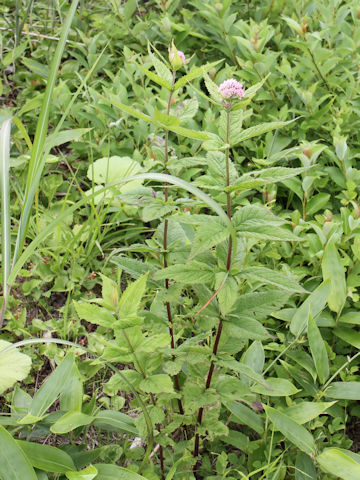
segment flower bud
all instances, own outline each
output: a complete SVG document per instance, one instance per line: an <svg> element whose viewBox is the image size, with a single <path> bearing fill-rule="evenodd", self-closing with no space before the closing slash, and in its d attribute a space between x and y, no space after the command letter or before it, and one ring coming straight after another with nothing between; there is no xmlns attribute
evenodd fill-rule
<svg viewBox="0 0 360 480"><path fill-rule="evenodd" d="M169 60L172 66L174 71L178 70L179 69L186 64L186 59L184 53L176 48L176 47L173 41L172 44L171 49L169 46Z"/></svg>

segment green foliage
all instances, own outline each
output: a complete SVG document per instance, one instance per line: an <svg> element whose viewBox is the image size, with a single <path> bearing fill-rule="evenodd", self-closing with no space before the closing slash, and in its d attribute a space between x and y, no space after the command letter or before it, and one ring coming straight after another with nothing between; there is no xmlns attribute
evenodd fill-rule
<svg viewBox="0 0 360 480"><path fill-rule="evenodd" d="M270 480L332 478L359 479L358 432L360 317L359 100L358 77L359 11L354 1L285 2L281 0L257 2L155 0L146 2L112 0L100 6L93 2L40 2L10 0L0 7L1 47L0 94L5 110L0 112L1 250L2 286L0 356L0 477L6 480L24 478L84 480L117 478L157 480L262 478ZM230 77L244 84L244 98L222 98L218 86ZM177 51L175 68L170 54Z"/></svg>

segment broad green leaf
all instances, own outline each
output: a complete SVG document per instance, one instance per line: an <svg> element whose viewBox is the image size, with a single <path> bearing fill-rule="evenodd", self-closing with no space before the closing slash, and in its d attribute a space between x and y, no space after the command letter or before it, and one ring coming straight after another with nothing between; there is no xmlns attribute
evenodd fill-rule
<svg viewBox="0 0 360 480"><path fill-rule="evenodd" d="M247 425L254 430L261 436L264 432L264 426L263 421L261 416L257 414L251 409L241 403L235 402L226 402L225 405L227 409L231 412L233 416L231 420L236 423L243 425Z"/></svg>
<svg viewBox="0 0 360 480"><path fill-rule="evenodd" d="M316 459L322 470L344 480L358 480L360 477L360 456L344 449L334 448L328 448L323 451Z"/></svg>
<svg viewBox="0 0 360 480"><path fill-rule="evenodd" d="M114 95L110 95L110 99L111 103L118 107L122 110L131 115L137 118L145 121L149 123L153 123L151 117L133 108L118 101L116 96Z"/></svg>
<svg viewBox="0 0 360 480"><path fill-rule="evenodd" d="M123 324L126 320L130 320L135 317L137 317L137 314L140 307L141 300L145 292L147 279L147 273L138 279L134 282L130 283L126 289L121 296L118 307L118 313L120 321L120 328L123 328Z"/></svg>
<svg viewBox="0 0 360 480"><path fill-rule="evenodd" d="M102 274L100 274L102 281L102 296L105 303L105 305L107 305L115 309L117 308L119 299L119 289L117 283L113 280L109 278Z"/></svg>
<svg viewBox="0 0 360 480"><path fill-rule="evenodd" d="M23 54L26 49L28 45L28 42L24 41L13 49L12 49L3 57L2 62L3 66L6 67L13 63Z"/></svg>
<svg viewBox="0 0 360 480"><path fill-rule="evenodd" d="M348 343L358 349L360 349L360 333L354 330L354 329L344 327L334 328L333 332L335 335L347 343Z"/></svg>
<svg viewBox="0 0 360 480"><path fill-rule="evenodd" d="M94 466L98 471L98 475L95 480L146 480L146 478L130 470L110 464L95 464Z"/></svg>
<svg viewBox="0 0 360 480"><path fill-rule="evenodd" d="M222 242L228 238L230 234L230 232L226 225L225 226L221 220L216 219L212 219L210 217L207 224L200 225L196 232L192 245L191 254L191 258L195 257L201 253L210 249L216 245Z"/></svg>
<svg viewBox="0 0 360 480"><path fill-rule="evenodd" d="M79 471L74 471L66 473L66 477L70 480L92 480L96 477L97 479L98 470L93 466L91 465L87 467L86 468Z"/></svg>
<svg viewBox="0 0 360 480"><path fill-rule="evenodd" d="M67 453L60 449L55 447L39 443L17 440L16 443L21 449L30 461L33 466L39 469L47 472L64 473L76 469L73 460Z"/></svg>
<svg viewBox="0 0 360 480"><path fill-rule="evenodd" d="M221 62L223 60L219 60L194 69L187 74L182 76L175 84L174 87L174 91L186 85L186 83L190 82L195 79L201 76L206 72L210 70Z"/></svg>
<svg viewBox="0 0 360 480"><path fill-rule="evenodd" d="M263 267L248 267L244 269L240 272L240 275L253 280L258 281L262 283L272 285L290 292L303 293L307 291L297 283L298 282L291 278L279 272Z"/></svg>
<svg viewBox="0 0 360 480"><path fill-rule="evenodd" d="M268 386L269 387L265 387L261 385L257 384L252 385L250 388L254 393L270 396L288 396L296 394L300 391L287 379L271 377L266 379Z"/></svg>
<svg viewBox="0 0 360 480"><path fill-rule="evenodd" d="M325 383L329 375L329 363L326 348L319 329L311 314L309 314L308 325L307 334L308 332L308 338L310 349L318 375L320 383L323 384Z"/></svg>
<svg viewBox="0 0 360 480"><path fill-rule="evenodd" d="M237 137L233 139L232 147L233 147L241 142L273 130L282 128L296 120L296 119L284 122L283 121L271 122L260 124L246 129L241 131L237 136Z"/></svg>
<svg viewBox="0 0 360 480"><path fill-rule="evenodd" d="M69 377L67 381L67 388L60 393L60 410L65 411L81 411L83 402L83 393L84 395L83 387L83 383L80 374L76 365L74 364L72 373Z"/></svg>
<svg viewBox="0 0 360 480"><path fill-rule="evenodd" d="M125 178L139 173L142 169L138 162L128 157L110 156L112 157L104 157L97 160L91 165L89 167L87 171L87 177L98 185L103 184L107 185L107 184L119 181ZM140 180L134 180L118 187L117 190L121 193L125 193L141 186L143 182ZM91 188L88 192L92 192Z"/></svg>
<svg viewBox="0 0 360 480"><path fill-rule="evenodd" d="M360 325L360 312L358 311L346 311L348 312L342 314L339 319L339 323L355 325Z"/></svg>
<svg viewBox="0 0 360 480"><path fill-rule="evenodd" d="M243 315L235 316L233 312L229 314L231 323L227 327L230 337L235 337L242 341L249 339L256 340L262 340L269 339L270 336L268 332L262 324L262 323L249 316Z"/></svg>
<svg viewBox="0 0 360 480"><path fill-rule="evenodd" d="M211 266L204 263L193 260L185 264L173 265L161 270L157 271L153 277L157 280L167 279L176 280L177 282L190 284L195 283L211 283L214 281L215 277L213 268Z"/></svg>
<svg viewBox="0 0 360 480"><path fill-rule="evenodd" d="M50 427L50 432L57 434L64 434L69 432L73 430L78 427L87 425L91 424L94 419L94 417L85 414L78 411L73 411L75 412L70 411L65 414Z"/></svg>
<svg viewBox="0 0 360 480"><path fill-rule="evenodd" d="M323 413L329 408L336 402L307 402L306 401L298 403L295 405L282 410L284 414L291 418L300 425L308 422L316 418Z"/></svg>
<svg viewBox="0 0 360 480"><path fill-rule="evenodd" d="M165 80L171 85L172 81L173 75L168 67L151 51L150 46L148 46L149 55L151 59L153 65L157 74L157 75Z"/></svg>
<svg viewBox="0 0 360 480"><path fill-rule="evenodd" d="M314 463L312 459L307 455L300 451L296 454L295 471L295 480L316 480L318 479Z"/></svg>
<svg viewBox="0 0 360 480"><path fill-rule="evenodd" d="M328 397L341 400L341 399L348 400L360 400L360 382L351 381L349 382L332 382L329 386L325 391L325 395Z"/></svg>
<svg viewBox="0 0 360 480"><path fill-rule="evenodd" d="M328 304L330 309L338 314L343 307L346 300L347 294L345 275L345 270L342 264L338 251L332 241L326 247L321 263L324 282L328 280L330 283L330 290L328 298Z"/></svg>
<svg viewBox="0 0 360 480"><path fill-rule="evenodd" d="M171 127L176 126L175 127L180 125L180 123L179 119L175 116L174 116L160 112L156 107L154 112L153 119L156 124L157 123L159 122L167 129Z"/></svg>
<svg viewBox="0 0 360 480"><path fill-rule="evenodd" d="M0 476L1 480L37 480L37 477L33 468L28 458L10 434L0 424Z"/></svg>
<svg viewBox="0 0 360 480"><path fill-rule="evenodd" d="M239 311L238 317L242 317L246 316L252 318L255 314L255 317L264 318L277 310L283 306L290 296L289 292L284 291L280 291L277 289L270 289L266 291L246 293L240 296L236 302L234 309L234 314ZM238 321L234 320L238 325Z"/></svg>
<svg viewBox="0 0 360 480"><path fill-rule="evenodd" d="M74 305L79 318L83 319L90 323L102 326L108 328L113 328L115 323L115 317L113 313L105 308L100 306L89 303L81 302L74 302Z"/></svg>
<svg viewBox="0 0 360 480"><path fill-rule="evenodd" d="M133 15L137 8L137 4L136 0L126 0L123 10L123 12L125 19L127 22L131 20L132 15Z"/></svg>
<svg viewBox="0 0 360 480"><path fill-rule="evenodd" d="M306 211L307 215L312 215L316 213L318 211L324 208L328 202L330 198L330 194L324 193L320 193L312 197L306 205Z"/></svg>
<svg viewBox="0 0 360 480"><path fill-rule="evenodd" d="M232 311L234 303L235 303L239 295L238 290L239 290L238 285L234 277L229 276L228 272L222 272L215 273L215 289L221 288L220 289L217 294L217 298L221 314L225 316Z"/></svg>
<svg viewBox="0 0 360 480"><path fill-rule="evenodd" d="M159 85L166 88L166 89L170 91L171 89L171 84L166 80L153 72L148 70L142 66L141 65L137 65L139 69L143 72L153 81Z"/></svg>
<svg viewBox="0 0 360 480"><path fill-rule="evenodd" d="M48 409L56 400L60 394L67 386L67 382L71 374L74 374L73 368L74 362L74 355L70 352L57 368L49 376L34 396L29 409L29 416L24 417L19 423L27 424L27 417L31 424L32 422L31 417L40 418L45 414Z"/></svg>
<svg viewBox="0 0 360 480"><path fill-rule="evenodd" d="M264 367L265 357L264 349L262 343L259 341L254 341L245 352L241 358L241 362L247 365L260 374L262 373ZM250 385L250 380L242 375L241 377L242 381L247 385Z"/></svg>
<svg viewBox="0 0 360 480"><path fill-rule="evenodd" d="M119 431L127 433L131 435L138 436L139 434L135 425L132 418L125 414L117 411L107 410L102 410L96 414L95 419L93 425L99 428L112 431Z"/></svg>
<svg viewBox="0 0 360 480"><path fill-rule="evenodd" d="M325 307L329 295L330 289L330 282L323 282L312 292L297 310L291 321L290 325L290 329L293 335L297 336L301 334L305 328L306 328L309 316L309 311L314 319Z"/></svg>
<svg viewBox="0 0 360 480"><path fill-rule="evenodd" d="M264 408L268 416L278 430L291 442L295 445L301 450L311 456L315 456L316 449L314 439L310 433L302 426L297 424L296 422L286 415L279 411L264 404Z"/></svg>
<svg viewBox="0 0 360 480"><path fill-rule="evenodd" d="M151 376L144 379L140 382L140 388L144 391L148 393L152 393L156 394L161 393L174 393L173 383L170 376L165 374L157 374Z"/></svg>
<svg viewBox="0 0 360 480"><path fill-rule="evenodd" d="M206 141L211 140L211 136L207 132L197 131L199 130L194 130L179 126L173 125L169 126L167 126L167 129L179 135L189 138L202 141Z"/></svg>
<svg viewBox="0 0 360 480"><path fill-rule="evenodd" d="M243 375L253 382L254 382L262 386L269 391L271 391L272 387L259 373L255 372L252 368L247 365L242 363L235 360L220 360L215 363L221 366L228 369L232 370Z"/></svg>
<svg viewBox="0 0 360 480"><path fill-rule="evenodd" d="M266 185L274 183L283 182L304 172L306 169L302 167L297 168L279 167L272 167L266 169L260 170L256 170L243 174L239 179L234 182L232 182L231 186L226 188L226 191L245 191L253 188L257 188Z"/></svg>
<svg viewBox="0 0 360 480"><path fill-rule="evenodd" d="M30 372L31 366L31 358L28 356L19 352L15 348L2 354L2 351L12 344L0 339L0 394L4 392L11 387L18 381L24 380Z"/></svg>

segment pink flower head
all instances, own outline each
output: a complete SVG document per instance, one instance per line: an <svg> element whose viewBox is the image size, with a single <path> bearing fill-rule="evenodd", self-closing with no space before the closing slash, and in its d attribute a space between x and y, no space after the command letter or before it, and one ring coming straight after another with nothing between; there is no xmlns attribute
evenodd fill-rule
<svg viewBox="0 0 360 480"><path fill-rule="evenodd" d="M186 62L185 54L182 51L178 50L177 49L177 54L180 58L183 64L184 66ZM172 52L170 54L170 59L173 60L175 56L175 54L176 53Z"/></svg>
<svg viewBox="0 0 360 480"><path fill-rule="evenodd" d="M243 86L241 83L234 79L229 79L221 83L219 87L219 91L223 98L231 98L232 96L236 96L240 99L244 97L245 92L244 91Z"/></svg>

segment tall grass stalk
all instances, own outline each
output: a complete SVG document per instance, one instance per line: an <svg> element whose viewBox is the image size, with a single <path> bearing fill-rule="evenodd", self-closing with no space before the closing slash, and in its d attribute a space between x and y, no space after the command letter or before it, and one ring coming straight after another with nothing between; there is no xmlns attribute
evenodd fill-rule
<svg viewBox="0 0 360 480"><path fill-rule="evenodd" d="M10 219L10 195L9 182L10 166L10 145L11 123L11 118L5 118L1 124L0 135L0 183L1 205L1 247L2 269L3 300L0 313L0 328L2 327L3 319L8 299L8 278L10 274L11 242L11 235L10 228L11 224Z"/></svg>

